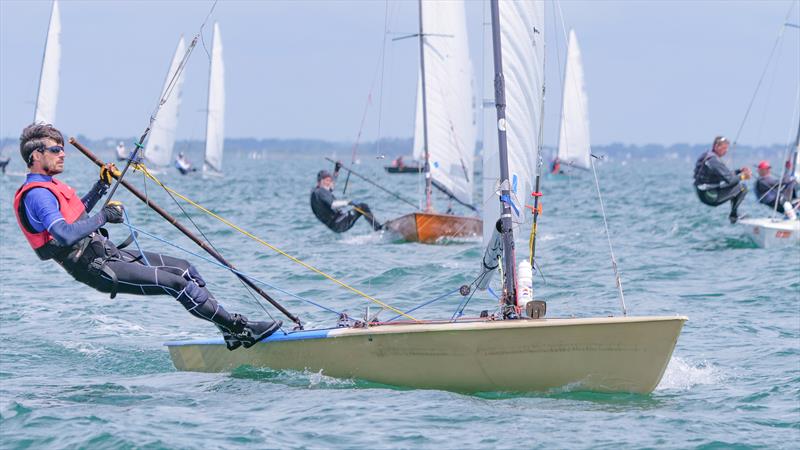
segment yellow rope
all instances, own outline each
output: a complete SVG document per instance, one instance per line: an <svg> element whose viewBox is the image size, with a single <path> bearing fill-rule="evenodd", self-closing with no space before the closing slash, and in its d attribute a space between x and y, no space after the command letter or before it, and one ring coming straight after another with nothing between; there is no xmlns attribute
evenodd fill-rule
<svg viewBox="0 0 800 450"><path fill-rule="evenodd" d="M393 311L412 320L417 321L415 318L393 307L388 305L369 295L345 283L322 271L304 262L274 246L229 221L161 183L155 176L151 174L143 164L139 163L134 166L134 169L142 172L150 179L170 193L180 198L200 210L248 237L310 270L371 301L385 308Z"/></svg>

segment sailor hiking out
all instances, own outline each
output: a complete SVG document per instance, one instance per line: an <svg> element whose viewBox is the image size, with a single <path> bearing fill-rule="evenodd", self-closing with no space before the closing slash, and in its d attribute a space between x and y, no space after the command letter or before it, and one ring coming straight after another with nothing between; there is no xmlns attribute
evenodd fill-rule
<svg viewBox="0 0 800 450"><path fill-rule="evenodd" d="M317 175L317 184L311 193L310 200L311 208L317 219L333 231L339 233L349 230L361 216L365 217L376 232L383 227L375 218L367 204L346 200L337 200L333 194L334 180L338 175L341 163L337 162L332 176L327 170L321 170ZM351 206L353 210L345 211L346 206Z"/></svg>
<svg viewBox="0 0 800 450"><path fill-rule="evenodd" d="M731 171L721 159L728 152L729 142L725 137L719 136L714 139L712 149L701 155L697 160L694 171L694 185L698 196L702 203L715 207L727 202L731 202L731 208L729 219L731 223L736 223L739 218L738 208L746 196L747 188L743 181L751 177L751 170L747 167Z"/></svg>
<svg viewBox="0 0 800 450"><path fill-rule="evenodd" d="M194 168L191 163L182 151L176 158L174 163L175 167L182 175L186 175L190 172L194 172L198 169Z"/></svg>
<svg viewBox="0 0 800 450"><path fill-rule="evenodd" d="M221 332L229 351L242 346L249 347L275 332L282 325L280 321L250 321L242 315L228 313L216 300L206 287L206 283L195 268L187 261L167 255L124 249L131 239L118 246L111 242L103 226L109 223L123 223L125 213L121 202L111 202L95 215L87 215L105 194L112 180L112 173L119 174L112 163L101 167L100 178L83 198L79 198L74 189L53 176L63 172L65 156L62 133L50 124L31 124L23 130L20 139L20 154L30 170L25 182L18 190L14 199L14 209L20 229L41 260L53 259L76 280L101 292L110 293L113 299L117 293L140 295L171 295L194 316L214 323Z"/></svg>

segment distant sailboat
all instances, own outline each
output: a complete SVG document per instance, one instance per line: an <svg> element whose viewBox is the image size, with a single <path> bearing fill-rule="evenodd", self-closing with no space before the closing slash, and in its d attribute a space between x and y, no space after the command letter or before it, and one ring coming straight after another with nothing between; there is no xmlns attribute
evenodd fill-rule
<svg viewBox="0 0 800 450"><path fill-rule="evenodd" d="M794 212L793 217L782 217L745 218L739 220L736 224L746 227L749 238L759 246L766 248L800 244L800 212ZM799 121L797 134L793 146L791 154L786 164L786 173L790 173L794 176L794 180L800 180L800 123ZM781 175L781 180L787 179Z"/></svg>
<svg viewBox="0 0 800 450"><path fill-rule="evenodd" d="M224 145L224 124L225 100L223 50L218 22L214 26L209 78L205 154L203 169L205 174L221 174Z"/></svg>
<svg viewBox="0 0 800 450"><path fill-rule="evenodd" d="M566 166L586 170L590 170L590 140L587 97L585 89L584 76L580 50L574 29L569 32L567 58L564 78L561 121L558 147L557 160L562 169Z"/></svg>
<svg viewBox="0 0 800 450"><path fill-rule="evenodd" d="M53 124L55 119L60 79L60 70L61 48L60 38L61 26L58 1L54 0L52 6L50 21L44 50L34 118L35 124L39 122Z"/></svg>
<svg viewBox="0 0 800 450"><path fill-rule="evenodd" d="M414 145L414 157L423 161L426 182L424 211L411 213L385 223L385 227L401 235L405 240L432 243L443 237L475 236L480 233L481 222L479 218L436 213L432 204L432 190L434 186L453 200L474 209L472 205L474 151L476 139L476 130L473 107L472 64L469 57L464 1L445 2L429 0L419 0L420 72L418 82L418 95Z"/></svg>
<svg viewBox="0 0 800 450"><path fill-rule="evenodd" d="M156 166L164 167L170 163L174 145L179 113L179 108L181 101L181 95L184 78L184 74L180 71L173 85L174 90L160 109L144 149L144 157L147 162ZM185 53L185 42L183 36L181 36L172 60L161 94L162 99L168 89Z"/></svg>

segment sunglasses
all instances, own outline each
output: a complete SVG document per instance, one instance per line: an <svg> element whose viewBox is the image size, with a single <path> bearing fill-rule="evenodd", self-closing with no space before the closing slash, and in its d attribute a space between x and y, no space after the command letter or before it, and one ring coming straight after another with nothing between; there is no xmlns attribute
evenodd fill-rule
<svg viewBox="0 0 800 450"><path fill-rule="evenodd" d="M63 146L59 145L54 145L56 146L52 146L38 149L36 150L42 153L46 152L47 151L54 154L58 154L65 151Z"/></svg>
<svg viewBox="0 0 800 450"><path fill-rule="evenodd" d="M43 153L46 151L53 154L58 154L65 151L64 147L60 145L54 145L56 146L44 147L36 149L37 152ZM29 159L28 163L32 163L33 157L33 153L31 153L29 157Z"/></svg>

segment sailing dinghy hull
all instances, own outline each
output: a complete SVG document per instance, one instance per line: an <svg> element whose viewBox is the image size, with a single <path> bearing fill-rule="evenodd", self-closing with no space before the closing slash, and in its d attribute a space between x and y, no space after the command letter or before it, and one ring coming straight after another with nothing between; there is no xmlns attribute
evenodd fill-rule
<svg viewBox="0 0 800 450"><path fill-rule="evenodd" d="M405 215L386 222L383 227L398 234L408 241L426 243L434 243L443 238L458 238L478 236L482 230L482 220L478 218L442 214L417 212Z"/></svg>
<svg viewBox="0 0 800 450"><path fill-rule="evenodd" d="M241 366L261 367L279 370L320 371L327 376L349 379L356 378L389 385L461 392L529 392L562 388L606 392L649 393L657 386L669 361L686 317L610 317L608 318L520 320L381 325L368 328L341 328L326 330L303 331L274 335L250 348L228 351L222 340L188 341L167 343L173 363L178 370L205 372L227 372Z"/></svg>
<svg viewBox="0 0 800 450"><path fill-rule="evenodd" d="M417 174L424 171L423 167L419 166L411 165L401 167L391 166L384 166L384 168L388 173L393 174L400 174L413 173Z"/></svg>
<svg viewBox="0 0 800 450"><path fill-rule="evenodd" d="M745 218L736 223L745 227L749 238L760 247L765 248L781 247L800 243L800 220L777 219L763 218Z"/></svg>

